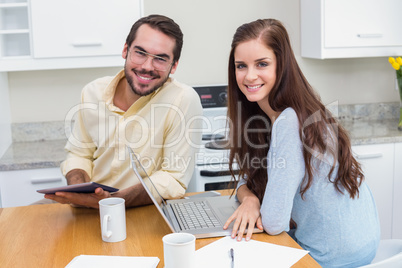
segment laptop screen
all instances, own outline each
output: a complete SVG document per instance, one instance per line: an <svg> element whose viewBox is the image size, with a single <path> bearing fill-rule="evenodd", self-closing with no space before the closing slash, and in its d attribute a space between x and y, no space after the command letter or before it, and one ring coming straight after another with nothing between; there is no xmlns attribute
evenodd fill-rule
<svg viewBox="0 0 402 268"><path fill-rule="evenodd" d="M134 172L146 191L149 196L172 231L174 232L174 229L171 223L172 222L167 212L166 205L167 207L167 203L166 201L159 192L150 178L145 169L140 162L138 157L137 156L130 147L127 147L129 151L131 162L132 168ZM156 192L159 197L161 201L162 202L158 202L145 182L143 177L140 174L139 170L141 170L149 180L149 186Z"/></svg>

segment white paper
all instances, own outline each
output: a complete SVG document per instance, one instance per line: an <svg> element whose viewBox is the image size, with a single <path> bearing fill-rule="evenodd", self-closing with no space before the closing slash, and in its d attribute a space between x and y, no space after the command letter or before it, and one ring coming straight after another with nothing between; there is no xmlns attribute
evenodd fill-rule
<svg viewBox="0 0 402 268"><path fill-rule="evenodd" d="M197 268L214 268L231 267L231 259L228 251L232 248L234 249L234 268L264 267L289 268L309 252L304 250L253 240L247 241L243 240L239 242L229 236L227 236L208 245L196 251L196 258Z"/></svg>
<svg viewBox="0 0 402 268"><path fill-rule="evenodd" d="M109 268L116 267L123 268L127 267L134 268L132 267L151 268L156 268L159 262L160 261L158 257L142 257L120 256L112 256L90 255L81 255L74 258L66 267L71 268L89 268L93 267L100 268Z"/></svg>

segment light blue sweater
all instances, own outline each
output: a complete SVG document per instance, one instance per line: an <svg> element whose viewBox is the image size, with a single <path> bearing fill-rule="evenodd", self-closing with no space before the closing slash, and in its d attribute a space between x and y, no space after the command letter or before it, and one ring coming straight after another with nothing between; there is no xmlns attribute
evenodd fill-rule
<svg viewBox="0 0 402 268"><path fill-rule="evenodd" d="M313 161L318 171L314 176L312 185L301 199L300 188L305 172L305 166L302 151L302 144L299 134L299 125L296 113L292 108L286 108L273 124L270 148L268 154L268 181L263 201L261 205L261 212L263 225L266 232L273 235L289 230L289 222L291 218L296 222L297 228L295 232L290 232L294 239L306 250L310 251L311 256L323 267L356 267L370 263L374 257L377 249L380 237L379 221L374 199L368 186L364 181L359 189L359 198L351 199L348 193L341 194L335 189L334 184L329 182L328 175L332 159L325 155L324 161L319 161L316 157ZM338 163L330 179L332 180L337 176ZM246 183L242 180L239 186Z"/></svg>

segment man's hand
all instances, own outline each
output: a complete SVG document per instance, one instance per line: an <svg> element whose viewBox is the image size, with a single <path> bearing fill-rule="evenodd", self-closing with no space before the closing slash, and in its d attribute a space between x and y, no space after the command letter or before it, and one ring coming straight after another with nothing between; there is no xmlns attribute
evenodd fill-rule
<svg viewBox="0 0 402 268"><path fill-rule="evenodd" d="M112 196L108 191L106 191L99 187L95 191L95 193L83 193L61 192L57 192L54 194L46 194L44 197L55 201L64 204L69 204L73 206L80 207L99 208L98 202L102 199L107 198Z"/></svg>
<svg viewBox="0 0 402 268"><path fill-rule="evenodd" d="M101 188L97 188L94 193L81 193L61 192L57 192L54 194L46 194L44 197L55 201L64 204L69 204L75 207L80 207L99 208L98 202L102 199L107 198L112 196L109 192L104 190ZM125 199L125 203L126 207L133 207L145 205L153 203L152 201L143 187L140 183L124 189L122 189L112 195L115 197L119 197ZM69 185L88 182L90 181L88 174L83 170L79 169L75 169L70 171L66 174L67 184Z"/></svg>
<svg viewBox="0 0 402 268"><path fill-rule="evenodd" d="M89 176L84 170L80 169L74 169L70 171L66 174L66 176L67 184L69 185L82 183L89 182L90 182L90 178Z"/></svg>
<svg viewBox="0 0 402 268"><path fill-rule="evenodd" d="M99 200L110 197L112 196L109 192L104 190L101 188L97 188L94 193L81 193L61 192L57 192L54 194L46 194L44 197L55 201L64 204L69 204L75 207L99 208ZM145 190L141 184L137 184L132 186L114 193L113 197L119 197L124 198L126 207L133 207L145 205L153 203Z"/></svg>

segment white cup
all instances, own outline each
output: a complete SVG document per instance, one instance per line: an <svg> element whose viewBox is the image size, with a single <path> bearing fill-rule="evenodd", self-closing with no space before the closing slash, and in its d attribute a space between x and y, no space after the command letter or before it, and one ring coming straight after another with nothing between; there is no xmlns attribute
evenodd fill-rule
<svg viewBox="0 0 402 268"><path fill-rule="evenodd" d="M191 234L185 233L173 233L164 236L162 240L163 240L164 255L164 260L165 268L195 268L195 236Z"/></svg>
<svg viewBox="0 0 402 268"><path fill-rule="evenodd" d="M110 197L112 198L106 198L99 201L99 210L100 214L101 230L102 240L106 242L117 242L122 241L126 239L126 221L125 200L122 198Z"/></svg>

